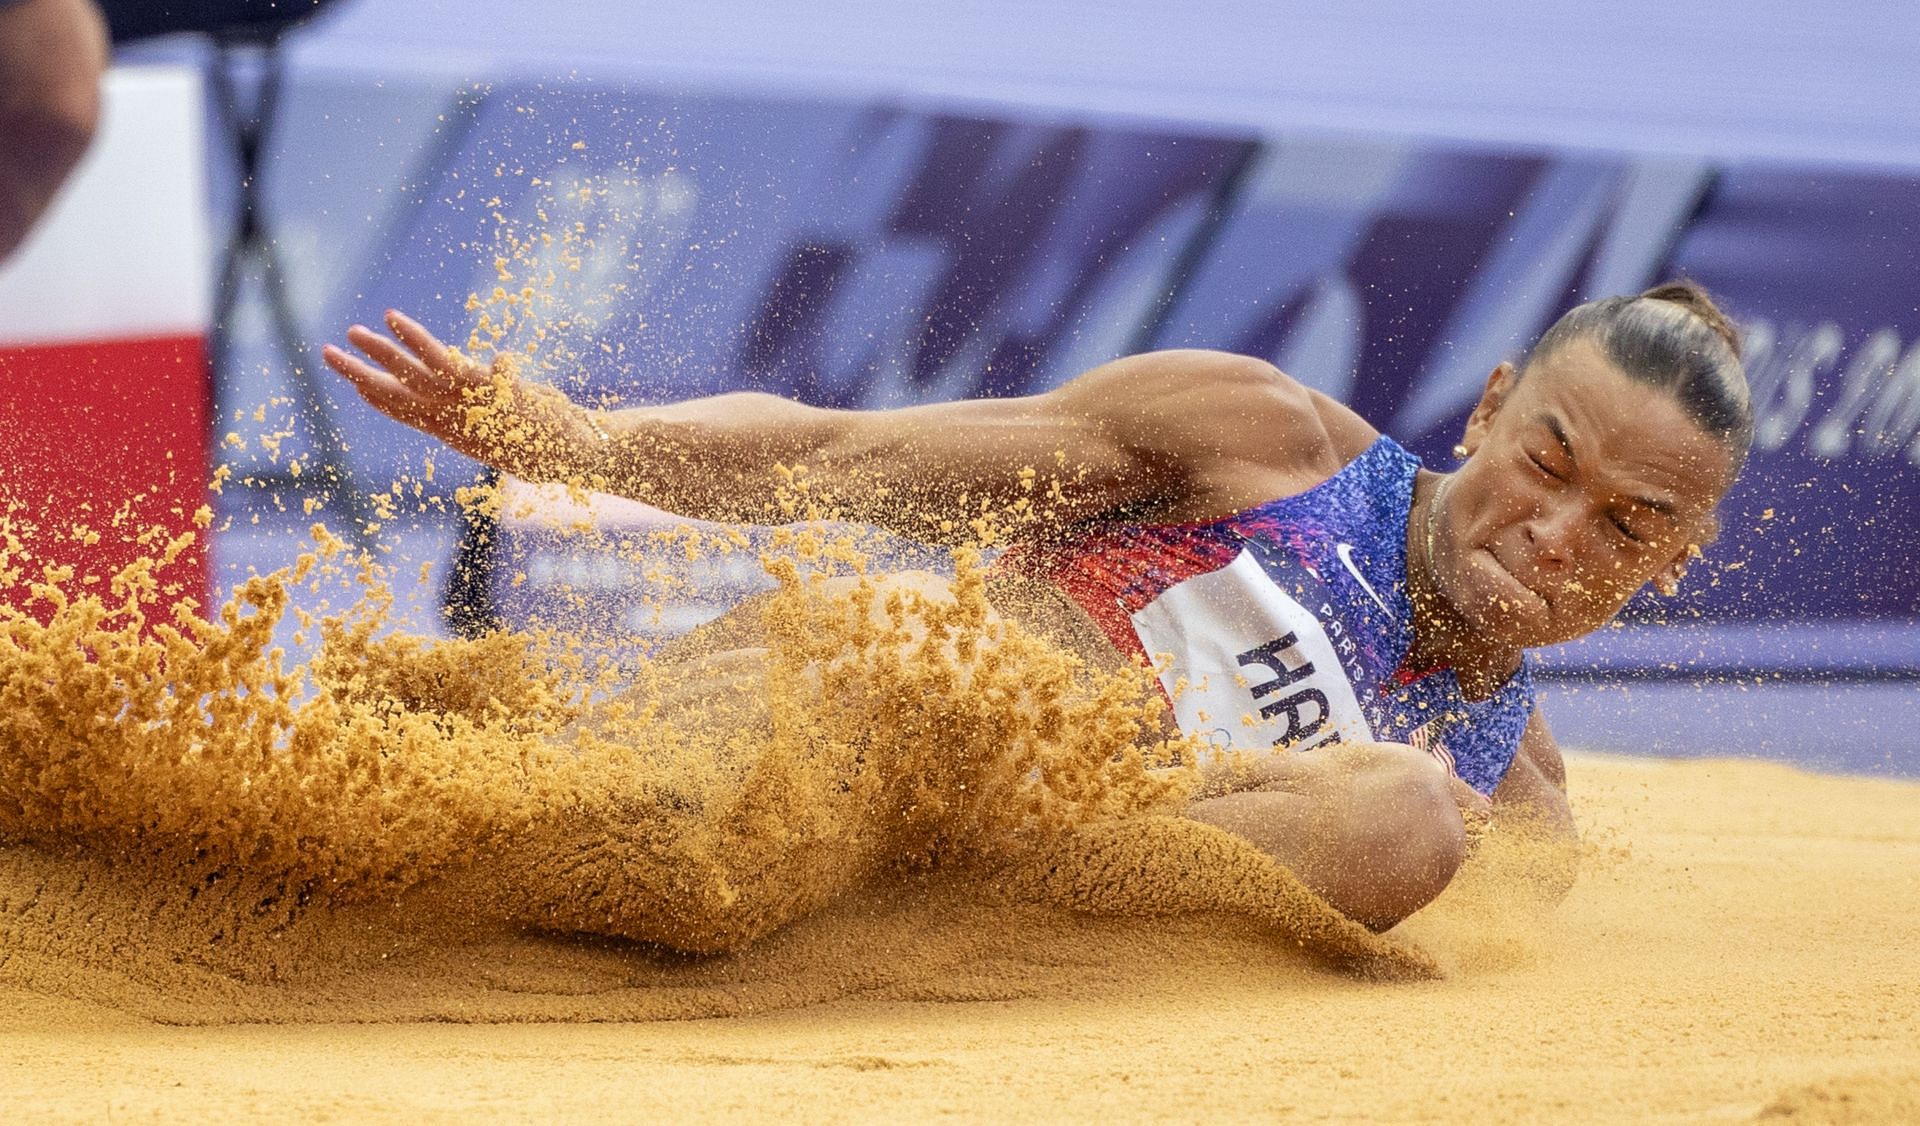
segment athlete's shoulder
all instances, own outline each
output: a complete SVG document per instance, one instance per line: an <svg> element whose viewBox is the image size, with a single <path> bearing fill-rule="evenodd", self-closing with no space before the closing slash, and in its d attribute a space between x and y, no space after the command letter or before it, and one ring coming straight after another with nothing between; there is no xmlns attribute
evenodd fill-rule
<svg viewBox="0 0 1920 1126"><path fill-rule="evenodd" d="M1330 474L1364 450L1378 435L1357 414L1323 394L1306 387L1263 358L1198 348L1142 352L1089 370L1054 393L1058 405L1076 415L1100 418L1126 447L1145 458L1180 467L1197 481L1221 476L1247 485L1249 467L1286 478L1278 481L1261 480L1248 487L1259 489L1290 488L1301 480Z"/></svg>
<svg viewBox="0 0 1920 1126"><path fill-rule="evenodd" d="M1271 364L1256 357L1205 349L1165 349L1127 355L1089 369L1059 389L1063 391L1097 387L1104 393L1120 392L1135 396L1150 397L1171 393L1187 395L1227 386L1254 387L1277 380L1291 383Z"/></svg>
<svg viewBox="0 0 1920 1126"><path fill-rule="evenodd" d="M1270 363L1257 357L1204 349L1171 349L1129 355L1094 368L1060 389L1083 398L1094 398L1120 409L1171 408L1185 416L1221 413L1276 422L1290 414L1302 420L1316 416L1316 408L1306 388Z"/></svg>
<svg viewBox="0 0 1920 1126"><path fill-rule="evenodd" d="M1306 389L1336 455L1343 464L1358 456L1380 438L1381 432L1350 407L1316 389Z"/></svg>
<svg viewBox="0 0 1920 1126"><path fill-rule="evenodd" d="M1215 350L1185 349L1146 353L1128 359L1139 362L1132 375L1140 391L1149 394L1178 394L1184 409L1210 417L1223 435L1243 426L1269 443L1284 434L1318 453L1324 447L1340 465L1359 455L1380 437L1379 431L1345 404L1298 381L1265 359Z"/></svg>
<svg viewBox="0 0 1920 1126"><path fill-rule="evenodd" d="M1163 349L1125 356L1096 368L1091 374L1103 372L1144 383L1167 382L1191 390L1207 386L1232 385L1255 387L1267 384L1298 385L1271 363L1258 357L1210 349Z"/></svg>

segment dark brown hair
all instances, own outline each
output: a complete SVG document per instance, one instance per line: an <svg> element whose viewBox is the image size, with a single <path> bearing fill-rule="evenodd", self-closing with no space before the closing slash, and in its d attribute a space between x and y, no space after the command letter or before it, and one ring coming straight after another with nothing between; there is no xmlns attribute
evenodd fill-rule
<svg viewBox="0 0 1920 1126"><path fill-rule="evenodd" d="M1737 328L1702 286L1682 278L1659 285L1636 296L1616 296L1589 302L1567 312L1542 336L1523 367L1529 368L1574 340L1592 340L1621 371L1634 380L1672 393L1692 420L1720 440L1735 454L1736 464L1743 462L1752 441L1753 417Z"/></svg>

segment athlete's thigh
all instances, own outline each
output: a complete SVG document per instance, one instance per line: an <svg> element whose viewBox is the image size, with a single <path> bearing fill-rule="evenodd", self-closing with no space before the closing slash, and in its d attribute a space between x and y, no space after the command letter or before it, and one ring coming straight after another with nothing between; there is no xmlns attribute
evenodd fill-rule
<svg viewBox="0 0 1920 1126"><path fill-rule="evenodd" d="M662 718L685 720L697 717L719 719L724 712L741 722L764 722L766 675L769 653L762 615L769 594L745 600L728 613L663 646L651 659L648 680L626 697L635 704L652 702ZM813 586L814 596L830 599L851 598L863 584L875 589L870 612L877 626L888 623L887 604L893 594L916 595L935 603L953 598L952 580L929 571L905 571L868 576L836 576ZM909 613L901 650L914 648L927 636L923 620ZM989 609L989 621L999 617Z"/></svg>
<svg viewBox="0 0 1920 1126"><path fill-rule="evenodd" d="M866 576L841 576L826 580L819 588L822 595L829 598L849 597L863 585L870 585L874 590L870 614L875 625L884 626L891 624L891 612L888 607L893 595L918 596L934 607L953 602L955 595L953 580L936 572L921 570L907 570ZM900 646L904 650L916 647L927 637L926 616L909 612L901 622L906 634ZM985 619L988 624L998 623L1001 614L988 606ZM949 636L947 649L949 657L954 656L953 639ZM986 638L975 638L976 644L991 642Z"/></svg>

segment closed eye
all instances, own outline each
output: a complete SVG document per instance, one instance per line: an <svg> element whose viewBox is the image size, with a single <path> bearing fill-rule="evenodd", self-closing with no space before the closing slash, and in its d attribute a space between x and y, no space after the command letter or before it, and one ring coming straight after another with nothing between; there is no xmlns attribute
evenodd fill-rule
<svg viewBox="0 0 1920 1126"><path fill-rule="evenodd" d="M1528 450L1527 456L1537 470L1549 477L1559 480L1559 475L1543 462L1539 456Z"/></svg>
<svg viewBox="0 0 1920 1126"><path fill-rule="evenodd" d="M1616 515L1609 514L1609 521L1622 536L1635 543L1640 544L1647 542L1638 535L1623 521Z"/></svg>

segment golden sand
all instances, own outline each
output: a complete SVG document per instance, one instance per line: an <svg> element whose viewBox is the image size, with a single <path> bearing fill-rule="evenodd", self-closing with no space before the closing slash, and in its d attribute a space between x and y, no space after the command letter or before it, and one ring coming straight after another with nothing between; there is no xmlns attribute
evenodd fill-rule
<svg viewBox="0 0 1920 1126"><path fill-rule="evenodd" d="M1191 772L1164 769L1171 745L1151 737L1156 706L1144 671L1098 672L991 612L977 552L959 552L957 581L926 588L858 571L865 561L846 538L810 528L784 533L763 560L780 586L753 609L759 648L646 661L631 670L593 664L574 640L512 633L441 643L380 632L390 597L379 569L316 526L317 550L288 571L248 580L211 621L182 606L154 622L159 597L143 565L115 577L109 596L69 592L58 569L30 586L38 616L0 607L0 834L14 879L10 945L26 958L85 959L99 946L46 921L77 913L129 926L112 944L112 966L136 991L202 971L253 984L299 979L307 1012L362 1018L360 971L385 971L397 945L438 949L475 932L596 934L700 954L738 950L833 902L920 874L950 870L993 899L1123 915L1234 911L1351 970L1385 977L1433 973L1427 958L1347 923L1249 844L1178 817ZM324 642L310 665L290 670L270 643L293 586L339 576L343 563L365 593L351 611L314 624ZM236 993L189 1020L261 1019L288 1004L275 990ZM836 559L855 570L837 578L806 564Z"/></svg>
<svg viewBox="0 0 1920 1126"><path fill-rule="evenodd" d="M1572 755L1569 774L1590 841L1588 862L1569 899L1548 918L1453 893L1403 926L1444 964L1448 977L1418 984L1361 982L1313 965L1263 930L1217 915L1148 922L982 904L973 888L933 878L840 904L734 956L692 961L602 941L472 930L403 942L413 918L337 920L336 951L358 960L356 996L318 1004L297 975L276 984L185 965L165 981L133 974L153 923L96 913L120 891L100 884L84 899L73 859L6 853L7 957L0 967L0 1096L44 1120L451 1119L485 1116L627 1122L660 1114L826 1120L951 1116L977 1120L1295 1118L1308 1121L1911 1122L1920 1096L1920 992L1912 987L1920 912L1920 785L1816 776L1752 762L1675 763ZM59 912L23 916L23 880L67 879ZM168 1026L273 998L261 1025ZM655 1020L723 1011L721 1019Z"/></svg>
<svg viewBox="0 0 1920 1126"><path fill-rule="evenodd" d="M1557 859L1506 829L1488 835L1445 896L1385 937L1345 921L1252 845L1179 816L1191 774L1162 769L1182 748L1160 740L1153 682L1142 670L1096 669L990 612L975 552L962 548L951 592L866 573L861 545L815 524L779 534L763 561L780 586L756 611L753 648L721 655L682 645L634 668L606 665L580 639L525 633L440 643L384 632L390 575L317 527L315 551L291 571L250 580L205 619L155 576L186 541L142 533L155 562L109 578L45 570L10 536L0 514L0 588L35 591L25 612L0 609L0 1102L10 1120L642 1120L660 1115L797 1119L1183 1119L1896 1122L1920 1120L1920 785L1817 777L1760 764L1570 758L1574 802L1587 834L1582 877L1557 911L1534 893ZM586 227L556 238L539 226L501 225L500 281L467 344L495 373L468 406L466 425L538 456L544 391L515 383L515 368L576 369L600 280L569 296ZM302 627L325 642L310 664L290 668L271 642L293 587L333 583L353 608ZM1065 465L1000 511L927 516L930 539L985 542L1059 496ZM832 498L794 471L769 496L768 522L832 517ZM676 551L733 551L746 541L700 529L678 535ZM407 502L397 483L379 516Z"/></svg>
<svg viewBox="0 0 1920 1126"><path fill-rule="evenodd" d="M0 1092L41 1119L548 1117L622 1121L669 1111L826 1119L945 1115L980 1118L1289 1116L1311 1120L1910 1121L1919 1084L1920 785L1820 777L1756 763L1672 763L1573 757L1571 787L1588 838L1581 880L1556 912L1530 892L1538 853L1512 834L1492 833L1443 899L1382 938L1342 920L1249 844L1177 816L1186 775L1161 772L1144 675L1091 669L989 612L971 553L948 597L858 573L859 553L832 535L801 529L765 560L782 585L763 607L763 649L611 675L565 639L513 634L439 644L382 633L384 576L327 534L297 571L249 582L209 621L184 608L157 622L163 594L138 567L103 592L40 581L37 606L0 620ZM325 623L320 657L290 670L269 642L292 585L330 580L372 592Z"/></svg>
<svg viewBox="0 0 1920 1126"><path fill-rule="evenodd" d="M962 550L951 596L861 572L856 543L803 527L764 557L781 588L761 605L760 648L726 657L662 658L616 675L570 639L516 634L445 643L383 633L387 576L323 531L299 569L247 582L218 614L158 613L165 592L138 566L107 585L42 573L30 613L0 613L0 1095L35 1119L639 1118L668 1113L828 1120L944 1116L980 1119L1279 1117L1346 1120L1911 1122L1920 1092L1919 784L1812 776L1766 764L1571 759L1572 794L1587 836L1582 877L1557 912L1531 892L1546 855L1496 830L1441 900L1383 938L1343 920L1250 844L1177 816L1188 776L1155 770L1177 748L1155 741L1150 681L1138 671L1096 671L989 612L975 555ZM292 586L331 582L362 592L353 609L307 627L326 640L311 664L289 669L270 641ZM31 581L16 553L0 582Z"/></svg>

